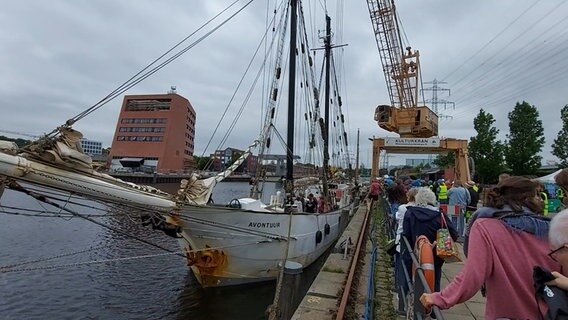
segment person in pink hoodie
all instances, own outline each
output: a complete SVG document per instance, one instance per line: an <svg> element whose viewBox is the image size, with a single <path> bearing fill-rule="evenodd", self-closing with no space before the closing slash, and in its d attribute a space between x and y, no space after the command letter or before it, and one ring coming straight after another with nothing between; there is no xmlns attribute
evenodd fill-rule
<svg viewBox="0 0 568 320"><path fill-rule="evenodd" d="M561 270L561 265L548 256L549 246L547 238L550 222L548 218L542 216L542 202L537 200L537 183L523 177L511 177L502 181L487 194L489 207L479 209L477 217L470 230L468 256L463 268L450 284L441 291L430 294L423 294L420 300L426 309L434 305L442 309L448 309L473 297L484 283L486 287L486 299L485 319L539 319L548 310L544 302L537 302L533 285L533 267L538 265L551 270Z"/></svg>

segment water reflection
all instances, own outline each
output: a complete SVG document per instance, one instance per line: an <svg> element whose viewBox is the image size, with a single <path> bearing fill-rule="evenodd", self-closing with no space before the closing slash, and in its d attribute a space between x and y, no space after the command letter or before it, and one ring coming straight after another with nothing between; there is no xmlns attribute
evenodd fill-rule
<svg viewBox="0 0 568 320"><path fill-rule="evenodd" d="M183 291L176 301L176 319L201 319L205 320L209 319L213 320L222 319L264 319L266 307L272 303L275 286L275 282L268 282L243 286L239 286L218 288L208 288L204 289L199 287L193 274L189 273L186 278Z"/></svg>
<svg viewBox="0 0 568 320"><path fill-rule="evenodd" d="M184 258L172 255L151 258L95 264L87 264L64 268L13 273L0 273L0 318L5 319L232 319L264 319L267 306L271 304L274 296L275 282L223 288L202 289L187 266ZM38 218L0 214L0 266L97 247L97 250L45 262L40 265L59 265L163 253L164 251L141 243L126 236L123 231L175 251L180 250L176 240L150 228L141 226L136 213L131 210L130 215L118 214L96 219L123 232L110 230L82 219ZM250 186L246 183L221 183L213 194L218 204L237 197L247 196ZM2 205L42 210L46 206L22 194L7 190L0 201ZM324 259L320 259L301 274L302 288L298 288L297 296L301 298L317 273ZM74 207L76 211L85 214L102 212L94 209ZM92 206L99 208L99 203Z"/></svg>

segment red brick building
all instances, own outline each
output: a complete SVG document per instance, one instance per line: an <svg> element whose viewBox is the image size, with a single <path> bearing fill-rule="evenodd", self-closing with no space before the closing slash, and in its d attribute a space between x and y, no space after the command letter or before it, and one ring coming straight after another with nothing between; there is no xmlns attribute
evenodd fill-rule
<svg viewBox="0 0 568 320"><path fill-rule="evenodd" d="M145 95L125 95L119 116L110 152L111 170L124 171L168 172L192 169L194 165L193 157L194 147L196 114L190 102L173 91L167 94Z"/></svg>

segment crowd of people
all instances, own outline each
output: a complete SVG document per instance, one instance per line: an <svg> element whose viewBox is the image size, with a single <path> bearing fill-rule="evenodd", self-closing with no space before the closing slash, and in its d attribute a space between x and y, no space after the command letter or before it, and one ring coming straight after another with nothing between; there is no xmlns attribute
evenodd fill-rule
<svg viewBox="0 0 568 320"><path fill-rule="evenodd" d="M412 246L418 236L425 235L433 244L436 239L436 231L446 225L454 241L463 242L467 259L460 273L441 291L440 282L443 260L437 257L434 247L435 292L423 295L420 299L425 308L430 309L434 304L443 310L471 299L481 288L486 298L485 319L568 319L568 311L561 306L550 307L550 301L538 298L533 273L536 266L549 271L550 281L542 285L560 290L568 290L568 232L568 209L556 214L552 219L545 215L545 202L541 195L542 187L539 183L524 177L501 175L498 185L487 190L484 206L479 207L480 187L472 181L465 183L456 180L451 183L441 180L433 182L419 181L391 181L387 183L385 177L372 182L369 193L370 197L385 195L390 203L391 217L396 220L397 242L404 235ZM396 246L395 265L395 283L399 289L399 299L405 299L400 295L408 291L400 267L412 270L410 257L400 245ZM568 189L568 168L556 175L556 182L565 194ZM456 208L449 215L439 208ZM563 301L567 307L568 301Z"/></svg>

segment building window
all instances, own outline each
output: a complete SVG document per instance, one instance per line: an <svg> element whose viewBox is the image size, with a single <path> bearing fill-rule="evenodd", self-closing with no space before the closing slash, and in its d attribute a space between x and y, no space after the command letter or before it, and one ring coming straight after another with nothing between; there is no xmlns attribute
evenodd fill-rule
<svg viewBox="0 0 568 320"><path fill-rule="evenodd" d="M120 127L119 130L119 132L165 132L165 127Z"/></svg>
<svg viewBox="0 0 568 320"><path fill-rule="evenodd" d="M126 124L163 124L167 123L167 118L123 118L122 120L121 118L121 123Z"/></svg>
<svg viewBox="0 0 568 320"><path fill-rule="evenodd" d="M127 101L125 111L166 111L170 109L171 99L134 99Z"/></svg>
<svg viewBox="0 0 568 320"><path fill-rule="evenodd" d="M117 141L129 141L144 142L148 141L153 142L159 142L163 141L163 137L161 136L117 136Z"/></svg>

